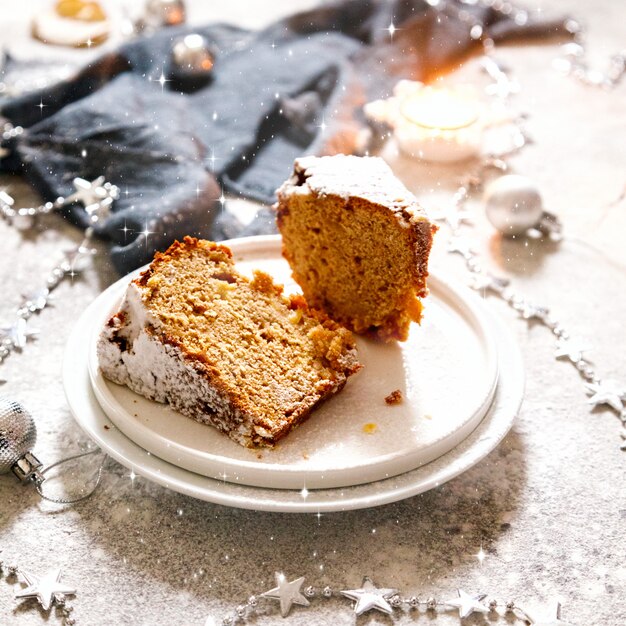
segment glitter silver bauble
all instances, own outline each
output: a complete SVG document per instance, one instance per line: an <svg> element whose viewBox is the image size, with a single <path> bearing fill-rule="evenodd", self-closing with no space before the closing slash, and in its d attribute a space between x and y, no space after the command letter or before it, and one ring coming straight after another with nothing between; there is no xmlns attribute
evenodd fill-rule
<svg viewBox="0 0 626 626"><path fill-rule="evenodd" d="M214 55L207 39L199 34L195 33L187 35L175 43L172 49L172 70L174 75L179 78L191 78L206 77L212 73L214 64Z"/></svg>
<svg viewBox="0 0 626 626"><path fill-rule="evenodd" d="M146 25L152 28L158 28L164 26L174 26L182 24L186 21L186 12L183 0L149 0L146 4L144 20Z"/></svg>
<svg viewBox="0 0 626 626"><path fill-rule="evenodd" d="M490 183L485 191L484 198L487 217L493 226L504 235L511 236L522 235L532 228L537 226L541 220L543 214L542 199L533 181L526 177L518 175L505 175Z"/></svg>
<svg viewBox="0 0 626 626"><path fill-rule="evenodd" d="M34 447L36 440L36 427L32 416L26 411L22 405L5 397L0 396L0 474L9 472L15 463Z"/></svg>

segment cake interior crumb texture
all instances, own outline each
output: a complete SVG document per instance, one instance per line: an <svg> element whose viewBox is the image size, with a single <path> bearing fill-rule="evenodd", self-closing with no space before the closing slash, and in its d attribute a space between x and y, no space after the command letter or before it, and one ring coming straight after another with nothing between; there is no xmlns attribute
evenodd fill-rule
<svg viewBox="0 0 626 626"><path fill-rule="evenodd" d="M283 240L283 254L288 261L309 305L326 311L330 317L358 333L368 334L384 340L406 340L411 321L420 322L422 307L419 299L427 296L428 259L435 227L412 195L393 174L381 158L336 155L327 157L306 157L296 160L293 175L278 189L277 221Z"/></svg>
<svg viewBox="0 0 626 626"><path fill-rule="evenodd" d="M148 270L130 285L120 311L108 323L100 338L98 349L101 369L106 377L150 398L169 403L179 411L202 422L214 425L245 446L272 445L308 416L314 407L344 386L349 376L360 369L353 335L322 313L311 311L301 296L287 298L267 274L257 271L251 280L236 271L230 250L225 246L186 237L184 242L175 242L165 254L158 254Z"/></svg>

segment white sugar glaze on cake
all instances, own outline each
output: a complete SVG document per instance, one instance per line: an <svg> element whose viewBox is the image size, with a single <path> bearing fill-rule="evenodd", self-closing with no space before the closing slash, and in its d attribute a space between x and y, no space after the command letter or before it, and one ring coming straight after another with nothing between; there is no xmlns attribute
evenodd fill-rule
<svg viewBox="0 0 626 626"><path fill-rule="evenodd" d="M385 161L379 157L358 157L350 155L336 155L325 157L302 157L295 160L293 175L276 191L279 197L285 197L291 194L313 194L319 196L333 195L347 200L351 198L361 198L375 204L383 205L394 213L400 213L408 219L419 217L426 218L426 214L415 197L394 174Z"/></svg>
<svg viewBox="0 0 626 626"><path fill-rule="evenodd" d="M135 392L158 402L167 403L184 415L218 428L242 445L249 445L255 434L250 425L246 425L240 412L232 409L227 399L187 362L179 348L165 344L145 329L152 328L157 334L161 326L160 321L147 310L142 301L140 289L131 282L119 312L113 319L113 324L105 327L98 342L98 360L107 377L114 382L127 386ZM121 350L121 340L125 341L132 349ZM267 436L267 432L257 432L256 435ZM238 423L237 429L232 429L232 422Z"/></svg>

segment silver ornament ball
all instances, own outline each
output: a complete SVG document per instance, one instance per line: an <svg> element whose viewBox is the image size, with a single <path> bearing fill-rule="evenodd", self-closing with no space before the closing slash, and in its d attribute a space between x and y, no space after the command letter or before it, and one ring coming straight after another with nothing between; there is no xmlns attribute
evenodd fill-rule
<svg viewBox="0 0 626 626"><path fill-rule="evenodd" d="M538 225L543 214L543 209L541 197L534 182L526 177L512 174L500 177L488 185L485 191L484 200L487 217L493 226L504 235L511 236L522 235L530 229Z"/></svg>
<svg viewBox="0 0 626 626"><path fill-rule="evenodd" d="M207 76L212 73L215 59L210 44L204 36L194 33L186 36L176 42L172 49L172 55L173 71L178 77L185 78L194 78Z"/></svg>
<svg viewBox="0 0 626 626"><path fill-rule="evenodd" d="M34 447L36 440L36 428L34 420L30 414L22 405L3 396L0 396L0 474L9 472L15 463Z"/></svg>
<svg viewBox="0 0 626 626"><path fill-rule="evenodd" d="M164 26L174 26L182 24L186 21L186 10L183 0L148 0L145 9L145 21L147 25L153 28L158 28Z"/></svg>

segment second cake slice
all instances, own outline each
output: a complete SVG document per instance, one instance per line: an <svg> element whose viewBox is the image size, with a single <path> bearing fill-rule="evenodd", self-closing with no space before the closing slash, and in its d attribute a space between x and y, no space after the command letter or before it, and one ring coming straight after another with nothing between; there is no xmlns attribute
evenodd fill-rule
<svg viewBox="0 0 626 626"><path fill-rule="evenodd" d="M324 157L305 157L296 160L293 175L278 189L277 221L283 240L283 253L291 266L294 278L301 287L308 303L327 312L334 319L358 333L370 334L384 340L407 340L410 322L420 322L422 306L419 299L427 295L428 259L435 227L429 220L415 198L393 174L381 158L337 155Z"/></svg>

